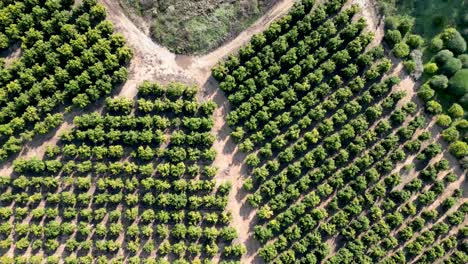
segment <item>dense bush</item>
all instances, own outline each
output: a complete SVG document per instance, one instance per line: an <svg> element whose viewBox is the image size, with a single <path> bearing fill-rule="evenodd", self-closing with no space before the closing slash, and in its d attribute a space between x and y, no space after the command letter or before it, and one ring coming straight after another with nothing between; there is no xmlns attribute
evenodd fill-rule
<svg viewBox="0 0 468 264"><path fill-rule="evenodd" d="M456 103L454 103L448 110L449 115L455 118L459 118L464 116L464 112L463 107Z"/></svg>
<svg viewBox="0 0 468 264"><path fill-rule="evenodd" d="M400 31L396 30L388 30L385 34L385 38L388 43L393 47L394 46L402 41L402 37Z"/></svg>
<svg viewBox="0 0 468 264"><path fill-rule="evenodd" d="M466 69L467 67L468 69L468 54L462 54L458 56L458 58L462 63L462 67Z"/></svg>
<svg viewBox="0 0 468 264"><path fill-rule="evenodd" d="M408 36L406 42L412 49L420 48L424 43L424 41L422 37L418 35L412 34Z"/></svg>
<svg viewBox="0 0 468 264"><path fill-rule="evenodd" d="M445 141L449 142L453 142L457 140L458 140L460 134L456 128L454 127L449 127L442 132L442 136Z"/></svg>
<svg viewBox="0 0 468 264"><path fill-rule="evenodd" d="M468 69L462 69L457 72L450 78L449 83L449 87L448 91L455 95L462 96L468 93Z"/></svg>
<svg viewBox="0 0 468 264"><path fill-rule="evenodd" d="M439 90L446 89L448 86L448 78L444 75L436 75L432 77L431 76L430 83L431 87L437 89L441 89Z"/></svg>
<svg viewBox="0 0 468 264"><path fill-rule="evenodd" d="M429 101L428 101L426 105L426 109L429 113L436 114L442 113L443 109L441 105L437 101L433 100Z"/></svg>
<svg viewBox="0 0 468 264"><path fill-rule="evenodd" d="M465 52L467 48L467 46L466 42L459 32L454 28L446 28L440 35L440 36L444 43L444 47L452 51L457 54L461 54Z"/></svg>
<svg viewBox="0 0 468 264"><path fill-rule="evenodd" d="M431 59L434 61L439 65L443 65L447 63L449 59L453 58L454 56L452 52L449 50L445 49L440 51Z"/></svg>
<svg viewBox="0 0 468 264"><path fill-rule="evenodd" d="M394 50L392 50L396 57L400 58L404 58L408 56L410 52L410 48L406 43L400 42L401 43L397 43L393 49Z"/></svg>
<svg viewBox="0 0 468 264"><path fill-rule="evenodd" d="M456 58L451 58L447 60L440 69L440 71L444 74L448 76L452 76L454 74L462 68L462 64L460 60Z"/></svg>
<svg viewBox="0 0 468 264"><path fill-rule="evenodd" d="M418 91L418 96L425 101L429 101L430 99L434 97L435 93L435 91L427 84L425 84L421 86Z"/></svg>
<svg viewBox="0 0 468 264"><path fill-rule="evenodd" d="M462 158L460 157L468 156L468 144L465 142L461 141L457 141L453 143L452 143L449 148L450 152L457 157Z"/></svg>
<svg viewBox="0 0 468 264"><path fill-rule="evenodd" d="M431 62L424 64L424 73L429 74L427 75L432 75L436 73L438 71L438 67L436 63Z"/></svg>

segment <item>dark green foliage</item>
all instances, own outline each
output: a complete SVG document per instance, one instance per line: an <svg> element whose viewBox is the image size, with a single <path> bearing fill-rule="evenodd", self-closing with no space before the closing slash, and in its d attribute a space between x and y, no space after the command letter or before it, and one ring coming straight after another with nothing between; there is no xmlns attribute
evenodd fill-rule
<svg viewBox="0 0 468 264"><path fill-rule="evenodd" d="M435 91L427 84L425 84L421 86L418 91L418 96L425 101L429 101L430 99L434 97Z"/></svg>
<svg viewBox="0 0 468 264"><path fill-rule="evenodd" d="M442 73L450 77L451 76L456 73L456 72L462 68L462 64L460 60L456 58L451 58L446 61L446 62L440 69L441 73Z"/></svg>
<svg viewBox="0 0 468 264"><path fill-rule="evenodd" d="M434 37L431 41L430 46L429 46L432 52L437 52L443 49L443 40L439 37Z"/></svg>
<svg viewBox="0 0 468 264"><path fill-rule="evenodd" d="M449 83L449 87L448 91L453 94L455 95L462 96L468 93L468 69L462 69L457 72L450 78Z"/></svg>
<svg viewBox="0 0 468 264"><path fill-rule="evenodd" d="M460 98L458 102L466 109L468 108L468 94L466 94Z"/></svg>
<svg viewBox="0 0 468 264"><path fill-rule="evenodd" d="M443 65L447 63L449 59L453 58L453 53L449 50L445 49L440 51L432 58L438 65Z"/></svg>
<svg viewBox="0 0 468 264"><path fill-rule="evenodd" d="M467 48L467 44L463 37L455 28L446 28L441 34L441 38L444 42L444 46L445 48L450 50L456 54L461 54L465 52Z"/></svg>
<svg viewBox="0 0 468 264"><path fill-rule="evenodd" d="M410 48L409 47L406 43L400 42L395 45L392 51L393 51L394 55L399 58L404 58L408 56L410 52Z"/></svg>
<svg viewBox="0 0 468 264"><path fill-rule="evenodd" d="M385 39L392 47L396 45L396 44L401 42L402 38L400 31L396 30L388 30L385 34Z"/></svg>
<svg viewBox="0 0 468 264"><path fill-rule="evenodd" d="M448 86L448 78L444 75L436 75L432 77L431 77L430 81L429 81L432 88L437 89L441 89L439 90L446 89Z"/></svg>
<svg viewBox="0 0 468 264"><path fill-rule="evenodd" d="M458 56L458 58L461 62L462 63L462 67L466 69L467 67L468 69L468 54L462 54Z"/></svg>
<svg viewBox="0 0 468 264"><path fill-rule="evenodd" d="M459 118L464 116L464 111L462 107L459 104L455 103L448 109L448 111L451 116L455 118Z"/></svg>

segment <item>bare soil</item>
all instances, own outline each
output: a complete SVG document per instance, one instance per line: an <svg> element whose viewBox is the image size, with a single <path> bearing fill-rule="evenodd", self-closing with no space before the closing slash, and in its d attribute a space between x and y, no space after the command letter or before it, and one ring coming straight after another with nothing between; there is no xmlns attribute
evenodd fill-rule
<svg viewBox="0 0 468 264"><path fill-rule="evenodd" d="M0 53L0 58L3 58L5 63L6 68L7 67L15 60L21 56L21 48L19 43L13 44L10 48L5 51Z"/></svg>

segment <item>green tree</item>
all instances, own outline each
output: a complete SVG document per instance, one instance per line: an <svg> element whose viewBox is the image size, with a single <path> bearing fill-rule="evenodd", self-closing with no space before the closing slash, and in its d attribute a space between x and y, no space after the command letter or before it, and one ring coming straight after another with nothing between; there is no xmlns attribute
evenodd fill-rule
<svg viewBox="0 0 468 264"><path fill-rule="evenodd" d="M450 126L451 122L452 124L452 118L451 120L450 116L443 114L441 114L437 116L437 123L439 126L446 127Z"/></svg>
<svg viewBox="0 0 468 264"><path fill-rule="evenodd" d="M468 69L462 69L458 71L450 78L449 83L449 87L448 91L455 95L462 96L468 93Z"/></svg>
<svg viewBox="0 0 468 264"><path fill-rule="evenodd" d="M459 138L460 134L456 128L454 127L450 127L442 131L442 136L445 141L449 142L453 142L457 140Z"/></svg>
<svg viewBox="0 0 468 264"><path fill-rule="evenodd" d="M451 117L455 118L459 118L464 116L464 112L463 107L456 103L454 103L449 109L448 111Z"/></svg>
<svg viewBox="0 0 468 264"><path fill-rule="evenodd" d="M451 58L440 68L440 72L448 76L452 76L453 75L462 68L462 64L460 60L456 58Z"/></svg>
<svg viewBox="0 0 468 264"><path fill-rule="evenodd" d="M434 114L438 114L442 112L442 106L436 101L432 100L428 102L427 102L426 106L426 110L430 113Z"/></svg>
<svg viewBox="0 0 468 264"><path fill-rule="evenodd" d="M410 52L410 50L409 46L405 43L403 42L401 42L396 44L392 51L393 51L394 55L399 58L404 58L408 56Z"/></svg>
<svg viewBox="0 0 468 264"><path fill-rule="evenodd" d="M463 37L455 28L446 28L440 35L440 36L444 43L444 47L452 51L457 54L461 54L465 52L467 48L467 44Z"/></svg>
<svg viewBox="0 0 468 264"><path fill-rule="evenodd" d="M454 155L459 158L466 156L468 156L468 145L466 142L460 141L456 141L449 145L449 151Z"/></svg>

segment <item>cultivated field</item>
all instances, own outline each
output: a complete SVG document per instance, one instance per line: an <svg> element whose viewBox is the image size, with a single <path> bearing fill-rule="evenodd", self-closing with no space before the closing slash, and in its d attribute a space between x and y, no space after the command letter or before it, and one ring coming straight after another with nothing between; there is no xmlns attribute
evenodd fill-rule
<svg viewBox="0 0 468 264"><path fill-rule="evenodd" d="M407 74L395 49L382 42L386 33L383 20L373 0L280 0L271 4L264 15L220 47L204 55L177 55L154 41L117 0L82 0L41 0L35 1L4 1L0 3L0 136L0 263L353 263L468 263L467 172L461 165L466 154L466 115L462 107L447 111L449 126L442 128L437 105L420 99L422 83ZM455 144L447 141L449 129L456 131Z"/></svg>

